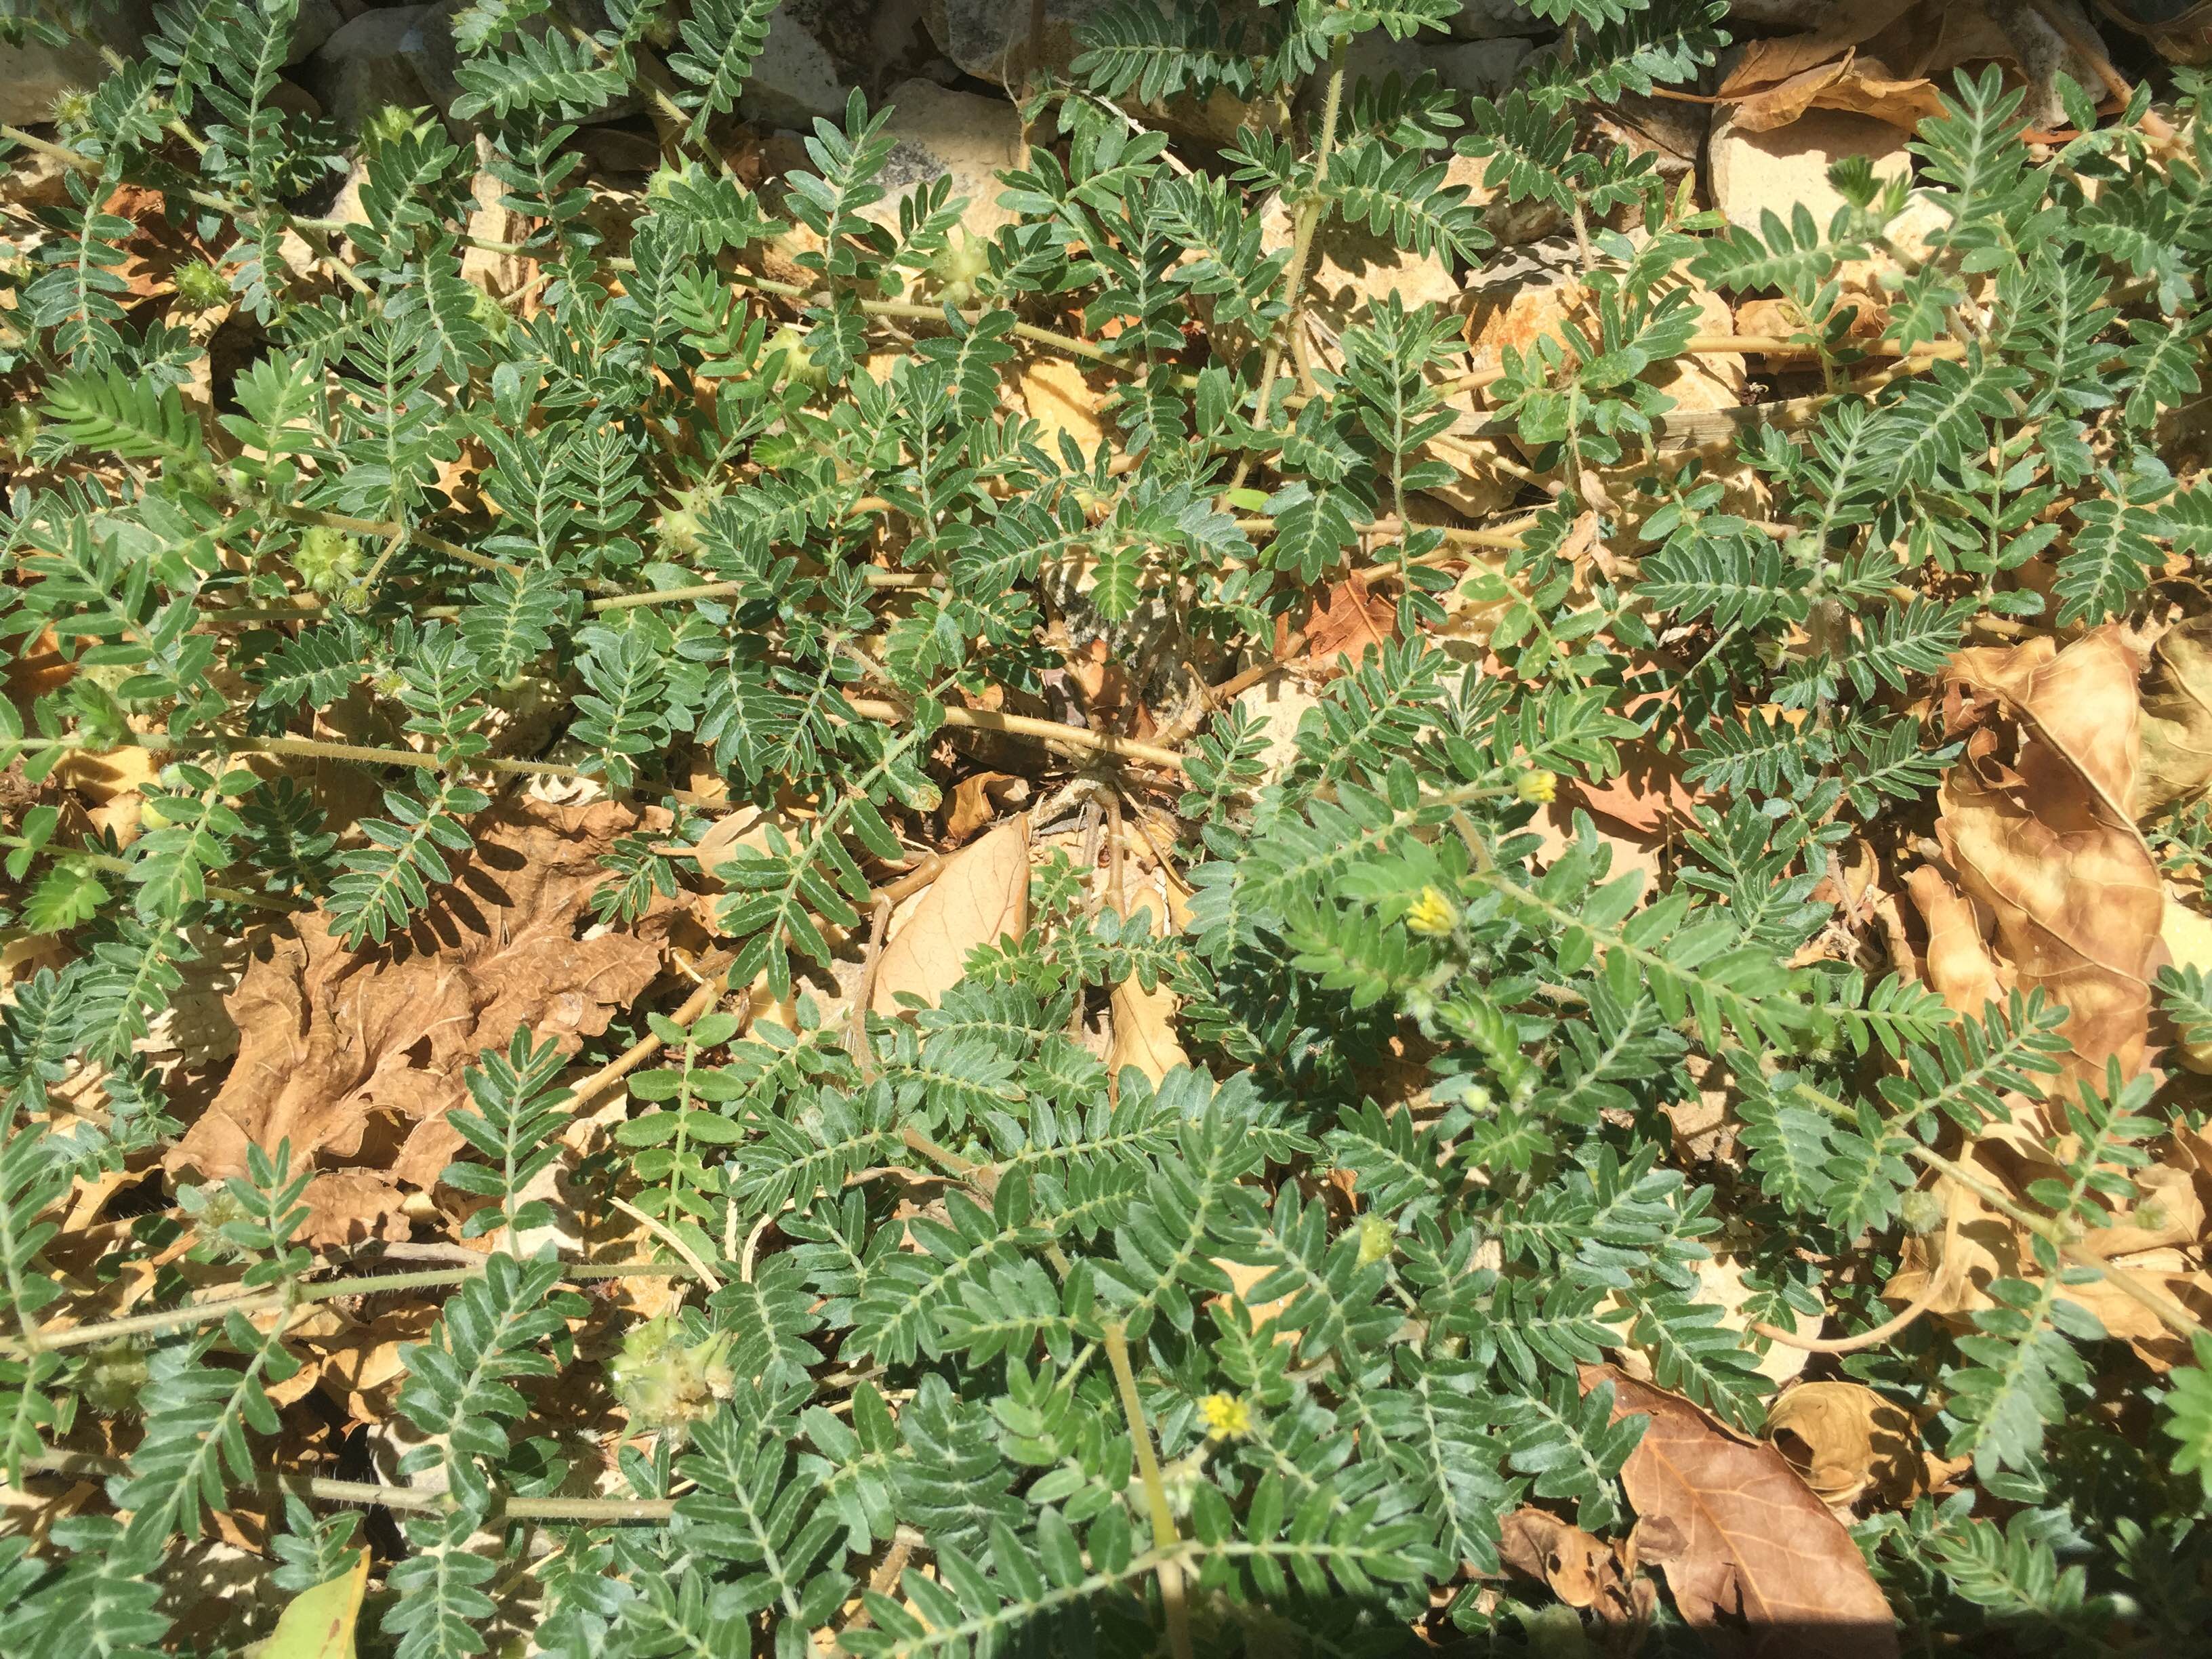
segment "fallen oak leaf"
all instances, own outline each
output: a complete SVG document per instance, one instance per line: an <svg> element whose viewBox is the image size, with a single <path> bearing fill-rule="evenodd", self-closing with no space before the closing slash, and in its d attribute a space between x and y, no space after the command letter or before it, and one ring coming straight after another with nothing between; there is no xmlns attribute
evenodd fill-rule
<svg viewBox="0 0 2212 1659"><path fill-rule="evenodd" d="M1019 806L1028 800L1031 789L1027 781L1001 771L981 771L959 779L947 797L944 809L945 834L947 846L960 846L995 819L1006 806Z"/></svg>
<svg viewBox="0 0 2212 1659"><path fill-rule="evenodd" d="M1623 1553L1584 1530L1538 1507L1524 1506L1504 1517L1500 1525L1499 1559L1509 1570L1543 1582L1563 1603L1576 1609L1593 1611L1607 1626L1640 1627L1648 1623L1656 1607L1656 1590L1637 1571L1634 1544Z"/></svg>
<svg viewBox="0 0 2212 1659"><path fill-rule="evenodd" d="M1115 986L1111 994L1112 1036L1105 1060L1109 1077L1117 1077L1124 1066L1133 1066L1157 1086L1170 1071L1192 1064L1174 1029L1181 1000L1164 981L1148 991L1133 974ZM1152 894L1122 898L1123 915L1146 913L1155 936L1162 931L1161 912Z"/></svg>
<svg viewBox="0 0 2212 1659"><path fill-rule="evenodd" d="M1724 1620L1747 1627L1751 1654L1818 1659L1891 1659L1899 1653L1894 1617L1852 1538L1773 1445L1741 1439L1686 1400L1638 1382L1613 1366L1583 1365L1579 1373L1584 1392L1608 1381L1614 1386L1613 1419L1642 1413L1650 1419L1620 1477L1640 1520L1665 1519L1680 1530L1680 1549L1656 1561L1686 1622L1704 1631L1723 1628Z"/></svg>
<svg viewBox="0 0 2212 1659"><path fill-rule="evenodd" d="M364 949L347 950L321 912L302 916L262 943L226 1006L240 1033L239 1054L216 1097L163 1159L167 1170L216 1181L246 1173L247 1147L290 1142L295 1157L316 1163L303 1237L316 1245L354 1242L379 1233L404 1237L403 1188L430 1188L461 1144L445 1114L466 1098L463 1073L485 1047L503 1046L520 1025L573 1053L631 1002L658 975L662 951L651 923L673 903L659 899L641 927L583 939L591 896L612 877L599 860L638 819L616 803L559 809L515 798L477 819L474 846L409 933Z"/></svg>
<svg viewBox="0 0 2212 1659"><path fill-rule="evenodd" d="M337 1577L297 1593L284 1608L271 1635L260 1648L256 1659L352 1659L356 1651L356 1623L364 1599L371 1552L365 1547L359 1550L351 1566Z"/></svg>
<svg viewBox="0 0 2212 1659"><path fill-rule="evenodd" d="M1925 925L1929 937L1921 963L1924 979L1954 1013L1969 1019L1978 1018L1989 1004L2004 1004L2006 989L1997 964L1990 954L1971 902L1933 866L1922 866L1907 875L1906 888Z"/></svg>

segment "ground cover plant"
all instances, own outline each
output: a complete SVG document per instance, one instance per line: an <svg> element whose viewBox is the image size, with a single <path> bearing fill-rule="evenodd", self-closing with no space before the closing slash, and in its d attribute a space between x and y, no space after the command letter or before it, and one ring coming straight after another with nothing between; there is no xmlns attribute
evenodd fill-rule
<svg viewBox="0 0 2212 1659"><path fill-rule="evenodd" d="M0 726L0 1645L11 1654L727 1655L2183 1651L2210 1620L2212 812L2212 490L2203 483L2212 155L2196 75L2072 7L1419 0L994 8L994 51L800 123L763 112L799 19L762 0L420 7L453 62L443 100L308 108L284 76L317 9L301 0L165 0L135 52L85 14L8 13L20 40L106 40L96 73L5 141ZM932 96L988 100L1019 143L970 191L901 118ZM1477 91L1421 56L1513 28L1529 50ZM1823 150L1838 116L1893 141Z"/></svg>

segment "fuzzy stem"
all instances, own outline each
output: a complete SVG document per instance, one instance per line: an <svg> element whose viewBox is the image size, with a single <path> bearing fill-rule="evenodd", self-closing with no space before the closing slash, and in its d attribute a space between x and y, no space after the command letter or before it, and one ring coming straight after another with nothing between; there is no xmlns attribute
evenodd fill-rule
<svg viewBox="0 0 2212 1659"><path fill-rule="evenodd" d="M46 1350L83 1346L116 1339L161 1332L220 1320L234 1312L249 1316L343 1297L455 1285L483 1276L482 1267L463 1267L358 1277L302 1286L294 1291L228 1297L82 1325L42 1327L35 1334L35 1346ZM609 1264L582 1264L568 1268L564 1276L574 1281L636 1277L690 1277L696 1269L678 1262L629 1262ZM15 1347L13 1343L0 1338L0 1352Z"/></svg>
<svg viewBox="0 0 2212 1659"><path fill-rule="evenodd" d="M509 1519L592 1525L628 1522L665 1524L672 1516L675 1500L522 1497L493 1490L494 1510ZM433 1512L447 1509L453 1504L450 1492L317 1477L282 1474L274 1477L275 1487L308 1499L382 1508L400 1512ZM25 1472L105 1479L128 1473L125 1461L86 1452L65 1450L34 1454L22 1460Z"/></svg>
<svg viewBox="0 0 2212 1659"><path fill-rule="evenodd" d="M69 848L57 848L51 843L39 848L24 837L0 833L0 847L42 852L58 859L71 859L95 868L129 875L138 867L127 859ZM281 899L226 886L208 885L203 890L207 897L260 908L289 912L296 907Z"/></svg>
<svg viewBox="0 0 2212 1659"><path fill-rule="evenodd" d="M1173 1553L1180 1540L1137 1388L1123 1327L1116 1321L1103 1327L1103 1340L1133 1442L1147 1503L1155 1549L1161 1557L1157 1569L1173 1659L1193 1659L1194 1651L1181 1565Z"/></svg>

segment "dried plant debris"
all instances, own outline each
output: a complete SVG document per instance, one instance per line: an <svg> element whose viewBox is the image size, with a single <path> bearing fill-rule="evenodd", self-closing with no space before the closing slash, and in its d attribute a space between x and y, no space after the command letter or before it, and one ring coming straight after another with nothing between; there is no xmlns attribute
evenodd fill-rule
<svg viewBox="0 0 2212 1659"><path fill-rule="evenodd" d="M6 1654L840 1656L1832 1655L2194 1652L2212 1578L2212 160L2194 10L2134 0L1206 0L400 4L378 0L135 0L0 12L0 1536Z"/></svg>

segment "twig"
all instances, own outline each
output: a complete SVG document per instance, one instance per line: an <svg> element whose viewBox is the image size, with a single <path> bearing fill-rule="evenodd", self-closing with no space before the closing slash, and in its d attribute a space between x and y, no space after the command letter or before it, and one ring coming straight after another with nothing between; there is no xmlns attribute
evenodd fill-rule
<svg viewBox="0 0 2212 1659"><path fill-rule="evenodd" d="M985 731L1064 744L1067 747L1176 770L1182 769L1183 757L1173 750L1120 737L1037 718L955 707L944 709L944 726L953 728ZM909 711L890 701L848 700L849 706L862 717L890 723L904 723L912 719Z"/></svg>
<svg viewBox="0 0 2212 1659"><path fill-rule="evenodd" d="M611 1086L659 1052L664 1045L659 1035L649 1033L614 1060L608 1063L574 1088L568 1109L577 1113ZM712 1007L726 988L732 955L723 953L705 980L670 1018L678 1027L687 1026L702 1017Z"/></svg>
<svg viewBox="0 0 2212 1659"><path fill-rule="evenodd" d="M493 1488L494 1510L511 1519L586 1524L634 1522L664 1524L672 1517L675 1499L526 1498ZM291 1474L272 1475L274 1487L307 1499L384 1508L402 1512L428 1512L449 1509L453 1503L450 1492ZM106 1479L129 1473L126 1461L82 1451L68 1450L33 1454L23 1459L22 1468L30 1473Z"/></svg>
<svg viewBox="0 0 2212 1659"><path fill-rule="evenodd" d="M2124 111L2134 97L2134 89L2115 68L2100 40L2051 0L2027 0L2029 6L2090 69ZM2175 141L2175 130L2153 111L2145 109L2140 124L2143 137L2154 145L2166 145Z"/></svg>
<svg viewBox="0 0 2212 1659"><path fill-rule="evenodd" d="M712 1291L723 1289L724 1281L719 1273L707 1265L682 1237L665 1224L619 1197L609 1194L606 1200L612 1207L637 1222L678 1254L680 1259L690 1267L695 1275Z"/></svg>
<svg viewBox="0 0 2212 1659"><path fill-rule="evenodd" d="M1904 1149L1918 1162L1943 1174L2049 1245L2063 1261L2094 1271L2113 1287L2155 1314L2170 1328L2187 1340L2199 1334L2212 1334L2212 1328L2171 1295L2152 1288L2067 1240L2063 1227L2056 1218L2036 1215L1954 1161L1911 1141ZM1843 1103L1802 1081L1796 1085L1798 1093L1832 1115L1854 1122L1856 1117Z"/></svg>
<svg viewBox="0 0 2212 1659"><path fill-rule="evenodd" d="M870 929L860 975L848 1016L846 1045L864 1082L872 1081L876 1068L867 1033L867 1017L881 963L894 902L887 896L878 896L872 908Z"/></svg>
<svg viewBox="0 0 2212 1659"><path fill-rule="evenodd" d="M1930 1273L1920 1293L1894 1316L1872 1329L1838 1339L1808 1338L1762 1322L1751 1322L1751 1331L1782 1346L1811 1353L1843 1355L1877 1346L1900 1333L1927 1312L1954 1277L1954 1253L1958 1231L1958 1211L1954 1205L1947 1204L1942 1255L1935 1271Z"/></svg>
<svg viewBox="0 0 2212 1659"><path fill-rule="evenodd" d="M51 1350L88 1346L117 1339L153 1334L224 1319L234 1312L247 1316L279 1311L289 1303L305 1306L344 1297L455 1285L482 1276L485 1269L482 1266L351 1278L300 1286L293 1291L228 1297L74 1326L48 1324L33 1333L38 1349ZM694 1269L672 1263L637 1261L611 1264L575 1264L564 1268L564 1277L577 1281L634 1277L686 1276ZM0 1352L21 1352L14 1340L0 1337Z"/></svg>

